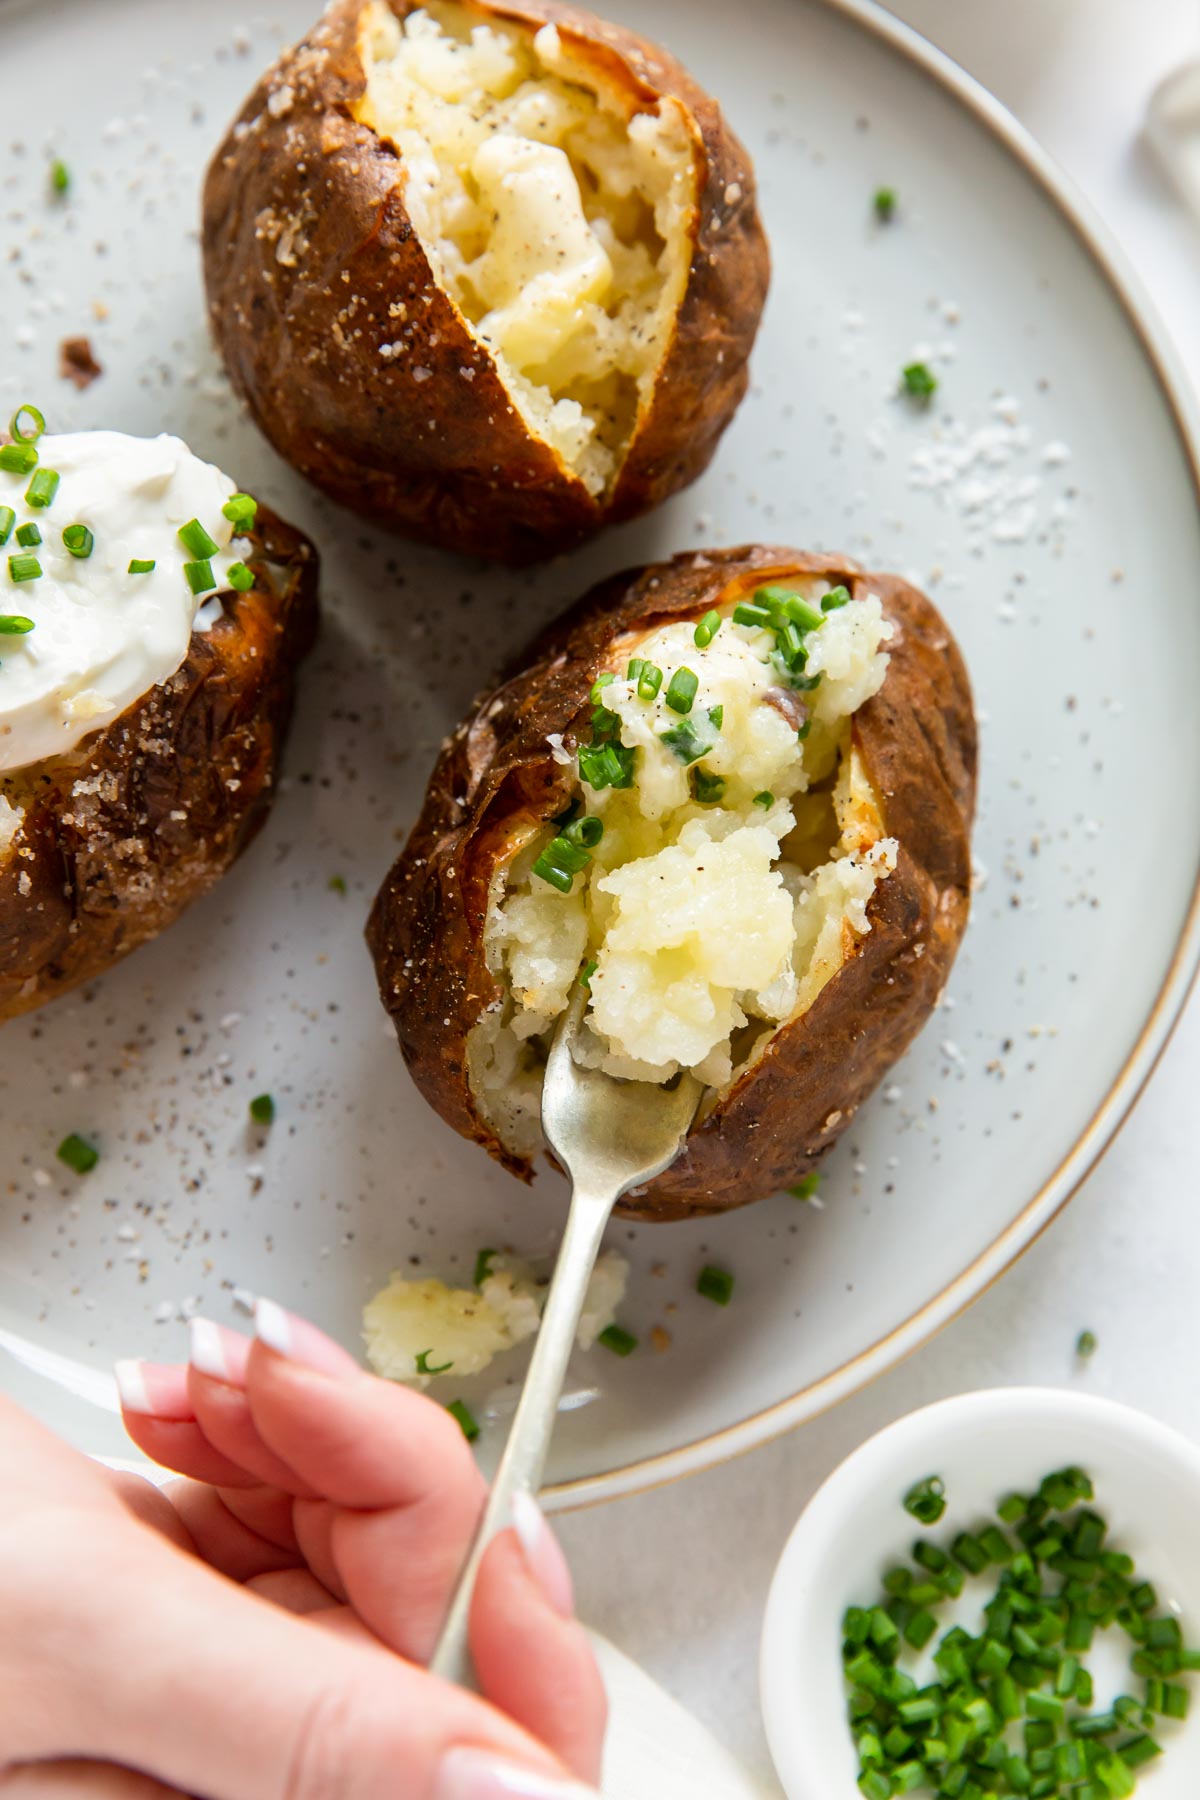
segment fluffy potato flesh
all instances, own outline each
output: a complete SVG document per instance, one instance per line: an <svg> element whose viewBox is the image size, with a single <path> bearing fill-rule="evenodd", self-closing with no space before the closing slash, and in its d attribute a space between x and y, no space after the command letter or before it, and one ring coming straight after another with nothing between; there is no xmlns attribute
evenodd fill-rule
<svg viewBox="0 0 1200 1800"><path fill-rule="evenodd" d="M870 595L832 607L808 635L804 691L782 678L772 629L735 622L733 602L721 608L721 626L705 648L695 644L696 622L676 620L618 640L595 695L633 773L629 784L594 789L581 779L578 804L604 828L588 863L563 893L537 871L554 828L524 842L494 880L485 938L488 964L504 988L504 1000L475 1025L467 1045L471 1086L483 1115L505 1144L525 1156L538 1148L540 1087L547 1042L586 963L590 996L579 1054L583 1061L625 1078L662 1082L689 1068L719 1095L750 1065L779 1027L805 1012L871 928L867 910L874 888L896 868L897 844L884 834L880 807L852 741L851 716L884 682L891 628L878 598ZM788 586L819 613L829 584L811 581ZM689 709L678 711L680 670L696 678ZM637 678L639 662L662 674L656 694Z"/></svg>
<svg viewBox="0 0 1200 1800"><path fill-rule="evenodd" d="M693 129L683 105L667 96L636 112L627 93L606 83L552 24L535 32L501 22L479 23L461 6L436 0L400 21L382 0L363 10L359 49L367 84L356 115L400 153L405 204L436 278L489 353L531 432L549 443L594 496L610 490L670 345L673 323L687 285L700 187Z"/></svg>
<svg viewBox="0 0 1200 1800"><path fill-rule="evenodd" d="M368 1361L378 1374L422 1389L439 1372L458 1380L481 1372L501 1353L530 1339L539 1328L549 1289L547 1279L539 1277L527 1262L511 1254L489 1255L487 1272L474 1288L454 1288L435 1278L414 1279L397 1270L363 1310L363 1334ZM603 1330L613 1324L626 1287L629 1265L619 1253L607 1249L599 1258L590 1278L575 1339L582 1350L590 1350Z"/></svg>

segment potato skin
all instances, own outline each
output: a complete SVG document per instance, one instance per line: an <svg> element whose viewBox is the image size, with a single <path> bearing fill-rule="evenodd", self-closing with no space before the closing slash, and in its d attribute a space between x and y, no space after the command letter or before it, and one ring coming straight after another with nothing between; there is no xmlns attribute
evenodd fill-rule
<svg viewBox="0 0 1200 1800"><path fill-rule="evenodd" d="M251 591L222 593L224 615L209 631L193 633L186 660L177 672L72 752L0 779L0 790L25 807L24 821L0 866L0 1020L30 1011L100 972L163 930L224 874L265 821L292 705L294 670L316 636L318 565L315 549L305 537L260 506L249 563L257 579Z"/></svg>
<svg viewBox="0 0 1200 1800"><path fill-rule="evenodd" d="M436 281L405 208L395 151L351 115L367 84L355 43L365 0L334 0L320 23L261 80L210 164L204 191L202 242L210 318L230 375L264 433L288 461L337 500L379 523L452 550L520 565L579 544L605 524L637 516L701 475L747 387L746 365L769 284L769 260L749 157L725 123L719 108L671 57L629 32L555 0L472 5L479 18L558 27L564 38L645 105L659 95L677 97L691 114L701 197L688 285L655 392L608 499L593 497L548 444L529 435L489 355ZM419 0L387 0L399 19L416 9ZM380 355L398 339L407 347L401 356Z"/></svg>
<svg viewBox="0 0 1200 1800"><path fill-rule="evenodd" d="M623 1215L645 1220L670 1220L720 1212L778 1191L814 1169L924 1022L946 980L967 922L977 754L975 723L966 666L948 628L926 596L896 576L865 574L845 558L758 546L692 555L617 576L594 589L534 647L524 668L482 700L444 747L415 828L376 900L367 931L384 999L416 1085L445 1120L525 1180L532 1164L508 1152L478 1113L467 1082L466 1041L473 1024L502 991L484 961L483 937L490 883L514 838L560 814L572 795L575 771L554 762L546 734L560 732L570 750L590 731L590 687L616 637L682 616L697 618L733 591L807 575L845 583L855 597L875 593L896 629L883 688L853 718L854 739L882 806L885 832L900 841L898 864L869 902L870 931L806 1013L778 1030L761 1057L694 1127L676 1164L620 1204Z"/></svg>

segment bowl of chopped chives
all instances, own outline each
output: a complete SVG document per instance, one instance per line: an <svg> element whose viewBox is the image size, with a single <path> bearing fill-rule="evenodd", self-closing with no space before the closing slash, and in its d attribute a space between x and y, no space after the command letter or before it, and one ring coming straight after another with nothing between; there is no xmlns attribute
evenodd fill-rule
<svg viewBox="0 0 1200 1800"><path fill-rule="evenodd" d="M1074 1392L1033 1388L977 1392L948 1400L902 1419L861 1447L825 1482L795 1526L774 1577L764 1623L760 1673L766 1734L787 1800L985 1799L996 1794L1043 1800L1195 1800L1200 1787L1200 1448L1144 1413Z"/></svg>

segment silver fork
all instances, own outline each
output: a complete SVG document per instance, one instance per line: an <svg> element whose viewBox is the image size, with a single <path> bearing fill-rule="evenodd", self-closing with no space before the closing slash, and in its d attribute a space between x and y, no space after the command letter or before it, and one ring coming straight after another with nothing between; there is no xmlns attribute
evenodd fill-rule
<svg viewBox="0 0 1200 1800"><path fill-rule="evenodd" d="M526 1380L486 1508L457 1585L431 1666L436 1673L465 1687L475 1685L468 1645L469 1611L478 1568L490 1540L511 1523L513 1500L521 1492L536 1494L543 1475L563 1383L591 1275L614 1204L627 1190L654 1177L677 1157L704 1090L694 1077L682 1074L672 1088L621 1080L577 1064L571 1054L588 996L577 983L571 1005L557 1029L547 1063L542 1101L542 1125L547 1140L572 1180L572 1194L565 1232Z"/></svg>

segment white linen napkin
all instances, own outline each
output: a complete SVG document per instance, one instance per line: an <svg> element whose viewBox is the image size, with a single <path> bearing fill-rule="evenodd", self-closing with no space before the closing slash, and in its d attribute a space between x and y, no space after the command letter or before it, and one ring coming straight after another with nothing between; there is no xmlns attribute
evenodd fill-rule
<svg viewBox="0 0 1200 1800"><path fill-rule="evenodd" d="M652 1680L648 1674L609 1642L593 1633L591 1639L609 1694L610 1718L603 1781L604 1800L779 1800L782 1790L773 1782L765 1784L748 1774L694 1717Z"/></svg>

